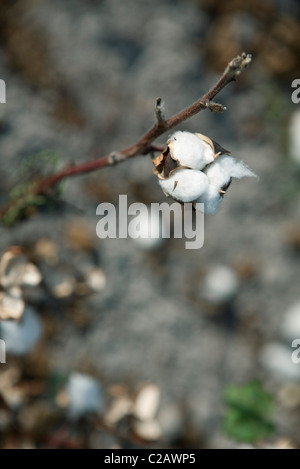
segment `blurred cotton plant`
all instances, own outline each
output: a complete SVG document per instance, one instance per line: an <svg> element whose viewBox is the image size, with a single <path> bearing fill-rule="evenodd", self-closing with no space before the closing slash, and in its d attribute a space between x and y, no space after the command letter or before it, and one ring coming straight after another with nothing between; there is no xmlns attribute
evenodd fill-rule
<svg viewBox="0 0 300 469"><path fill-rule="evenodd" d="M19 320L23 315L25 308L25 303L23 293L23 288L37 286L41 281L42 277L37 267L29 261L23 253L21 247L14 246L7 249L2 256L0 263L0 320L12 319Z"/></svg>
<svg viewBox="0 0 300 469"><path fill-rule="evenodd" d="M203 209L205 213L214 214L219 210L220 204L225 194L231 183L233 178L240 179L244 177L255 177L256 175L241 161L239 161L229 155L230 152L221 147L220 145L209 138L201 134L180 131L176 131L167 142L167 146L161 154L154 159L154 172L159 179L159 183L164 193L169 196L180 202L193 202L195 209L199 208L198 203L204 204Z"/></svg>

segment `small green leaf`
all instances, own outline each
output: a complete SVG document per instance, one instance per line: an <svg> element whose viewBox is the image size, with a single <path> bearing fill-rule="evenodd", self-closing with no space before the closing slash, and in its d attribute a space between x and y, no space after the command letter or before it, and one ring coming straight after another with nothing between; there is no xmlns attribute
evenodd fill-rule
<svg viewBox="0 0 300 469"><path fill-rule="evenodd" d="M257 380L240 386L230 386L225 390L224 399L227 406L227 411L224 418L223 425L223 429L227 435L235 440L252 443L258 440L266 438L274 432L275 428L272 420L272 416L274 409L274 400L272 395L264 389L261 383Z"/></svg>

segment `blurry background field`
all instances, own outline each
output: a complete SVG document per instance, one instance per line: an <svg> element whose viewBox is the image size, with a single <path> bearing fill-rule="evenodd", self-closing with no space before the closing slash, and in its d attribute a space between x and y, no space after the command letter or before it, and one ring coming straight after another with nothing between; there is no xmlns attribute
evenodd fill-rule
<svg viewBox="0 0 300 469"><path fill-rule="evenodd" d="M2 0L0 4L0 76L7 84L7 104L0 104L0 203L4 204L17 186L70 163L82 162L131 145L153 122L153 110L156 97L164 98L168 116L191 104L212 85L229 60L243 51L253 54L253 63L237 82L228 86L216 99L228 108L224 115L203 112L181 126L182 130L198 131L209 136L246 162L258 175L260 179L233 183L218 215L205 217L205 246L198 251L185 250L184 240L172 239L148 249L131 239L99 240L96 236L96 206L103 201L117 203L119 194L128 194L129 202L160 202L166 200L152 173L151 158L143 157L62 184L60 200L29 212L30 218L0 229L1 251L13 245L22 247L27 260L36 266L42 278L38 285L22 288L27 310L16 330L0 324L0 337L8 342L7 364L0 364L0 448L43 447L105 448L122 447L192 447L207 448L238 447L233 436L242 439L246 425L248 440L259 440L258 445L283 445L282 437L295 447L300 445L300 364L293 364L291 342L300 336L299 254L300 250L300 144L300 107L291 101L291 81L300 77L299 6L296 1L184 0L82 1ZM274 431L249 401L254 417L235 432L221 427L231 398L236 399L232 386L240 386L242 398L247 391L243 385L257 379L262 385L253 384L250 392L266 403L263 388L274 396Z"/></svg>

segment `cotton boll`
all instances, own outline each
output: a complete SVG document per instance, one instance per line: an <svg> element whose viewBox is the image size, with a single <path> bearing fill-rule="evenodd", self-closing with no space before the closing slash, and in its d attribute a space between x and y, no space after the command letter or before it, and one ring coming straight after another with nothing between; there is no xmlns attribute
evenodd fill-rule
<svg viewBox="0 0 300 469"><path fill-rule="evenodd" d="M103 406L101 389L99 383L92 377L78 372L74 372L70 375L66 390L68 401L68 410L71 418L79 418L87 413L98 413Z"/></svg>
<svg viewBox="0 0 300 469"><path fill-rule="evenodd" d="M0 325L0 337L5 341L7 353L18 356L30 352L40 337L42 332L42 327L39 319L34 310L26 306L22 317L19 322L13 321L3 321Z"/></svg>
<svg viewBox="0 0 300 469"><path fill-rule="evenodd" d="M218 189L214 186L210 184L209 184L205 192L196 200L196 204L199 203L203 203L204 205L204 213L209 214L214 214L219 210L219 206L222 199L221 195ZM198 209L197 204L196 207Z"/></svg>
<svg viewBox="0 0 300 469"><path fill-rule="evenodd" d="M207 177L203 172L192 169L178 169L168 178L163 180L159 180L159 183L163 191L175 199L182 202L190 202L194 201L199 198L208 187L208 181Z"/></svg>
<svg viewBox="0 0 300 469"><path fill-rule="evenodd" d="M181 166L186 166L192 169L202 170L207 164L211 163L214 159L214 152L212 146L200 137L195 134L188 132L180 131L176 131L171 137L168 142L172 155L172 157L179 161Z"/></svg>
<svg viewBox="0 0 300 469"><path fill-rule="evenodd" d="M219 189L221 189L229 183L231 178L255 177L255 175L242 161L238 161L234 158L225 154L224 156L219 156L207 169L206 173L210 183L217 187Z"/></svg>

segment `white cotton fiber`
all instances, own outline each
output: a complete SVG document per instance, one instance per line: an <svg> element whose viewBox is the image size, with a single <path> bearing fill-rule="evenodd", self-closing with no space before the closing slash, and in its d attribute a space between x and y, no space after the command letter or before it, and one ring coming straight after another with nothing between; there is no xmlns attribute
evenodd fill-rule
<svg viewBox="0 0 300 469"><path fill-rule="evenodd" d="M219 206L222 199L221 195L219 192L218 188L210 184L209 184L206 190L196 201L196 203L203 203L204 205L204 213L209 214L214 214L219 210ZM197 205L196 208L198 209Z"/></svg>
<svg viewBox="0 0 300 469"><path fill-rule="evenodd" d="M2 321L0 327L0 336L5 342L7 352L17 356L26 354L31 351L40 337L42 332L42 327L38 317L34 310L26 306L22 317L20 321Z"/></svg>
<svg viewBox="0 0 300 469"><path fill-rule="evenodd" d="M208 168L206 172L210 184L212 184L219 189L228 184L231 178L237 178L239 179L245 177L256 177L255 173L254 173L241 161L239 161L232 157L227 155L223 155L218 157Z"/></svg>
<svg viewBox="0 0 300 469"><path fill-rule="evenodd" d="M207 164L211 163L214 159L214 152L211 146L207 142L203 141L200 137L195 134L188 132L181 131L177 131L169 139L172 156L179 161L182 166L186 166L192 169L202 170Z"/></svg>
<svg viewBox="0 0 300 469"><path fill-rule="evenodd" d="M163 191L175 199L182 202L190 202L194 201L199 198L202 193L207 189L208 185L208 181L207 177L203 172L191 169L177 169L168 179L160 180L159 179L159 183Z"/></svg>

